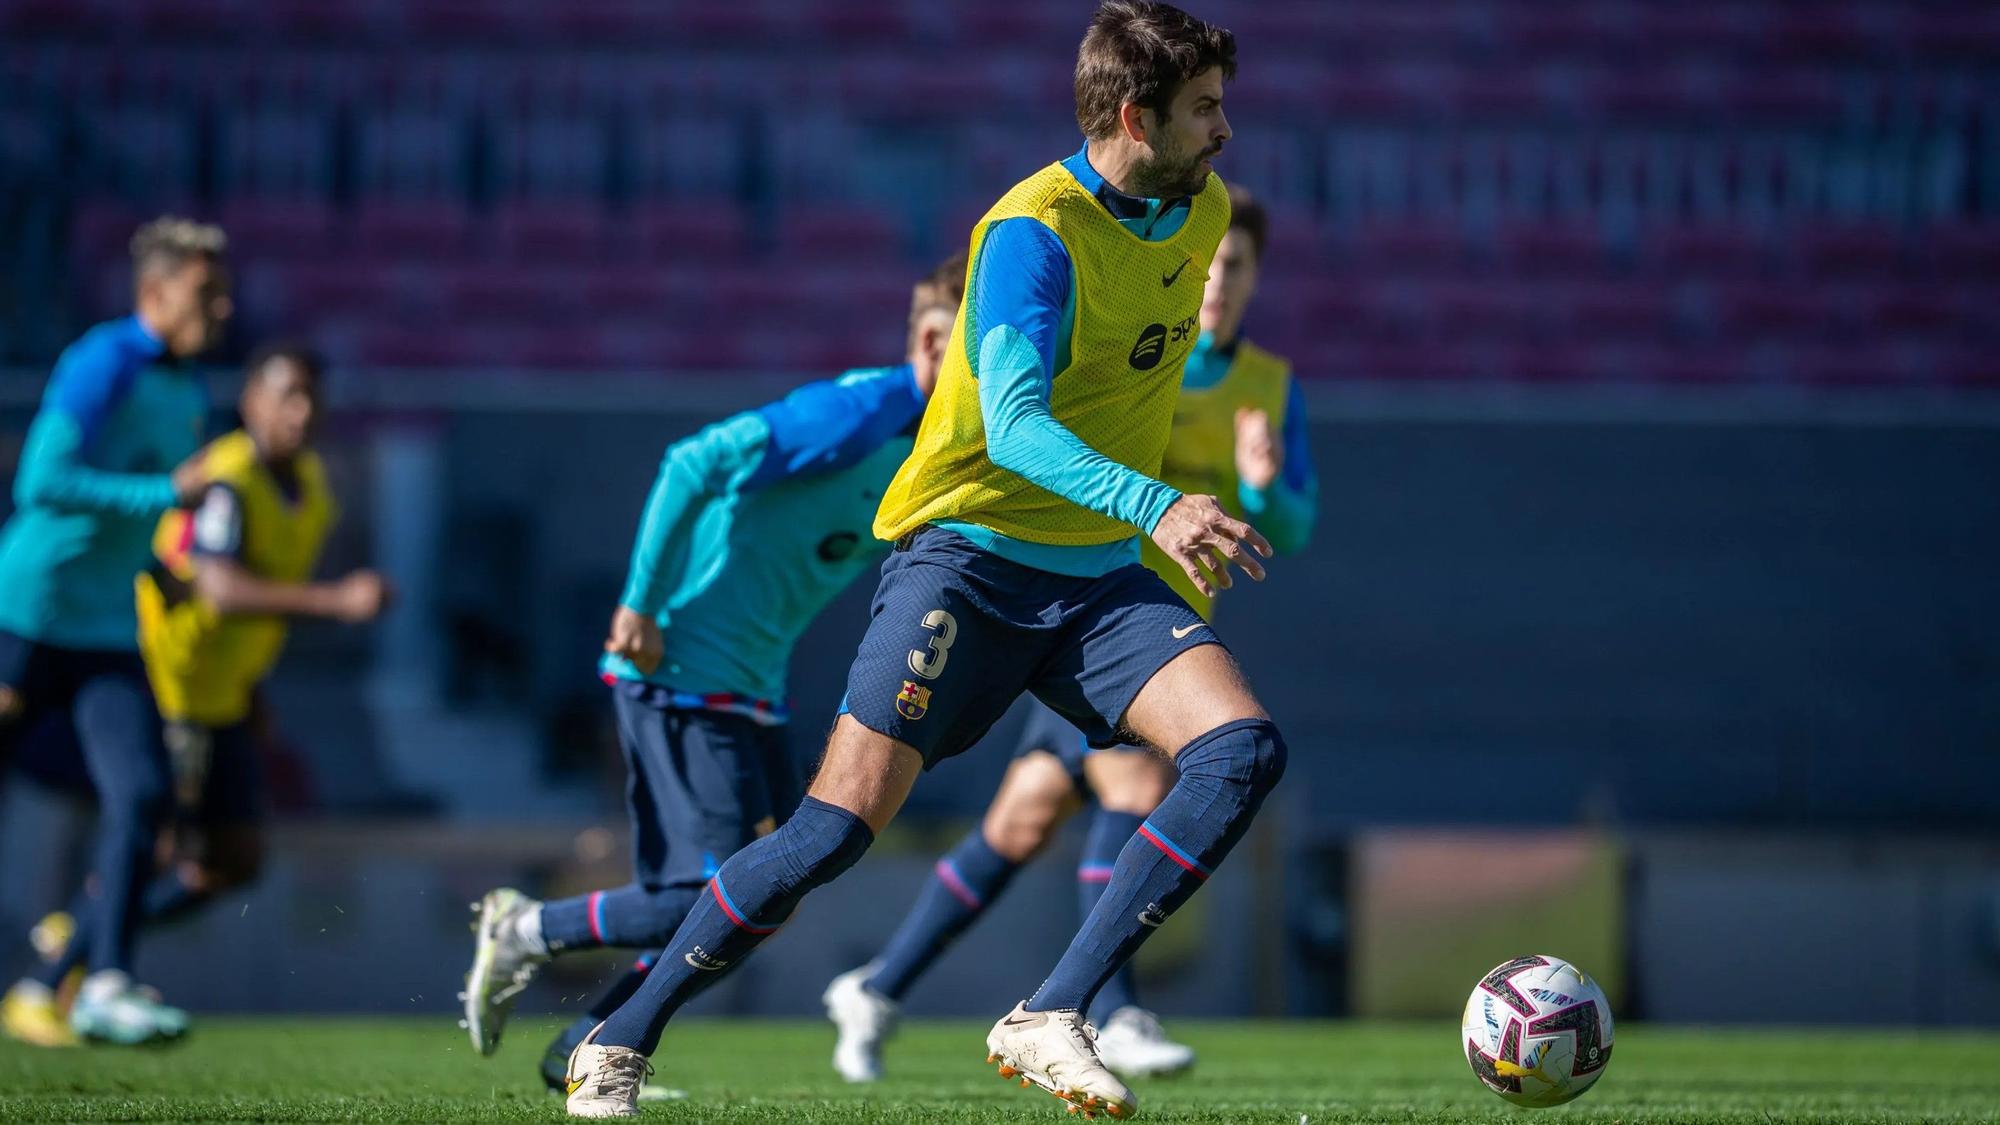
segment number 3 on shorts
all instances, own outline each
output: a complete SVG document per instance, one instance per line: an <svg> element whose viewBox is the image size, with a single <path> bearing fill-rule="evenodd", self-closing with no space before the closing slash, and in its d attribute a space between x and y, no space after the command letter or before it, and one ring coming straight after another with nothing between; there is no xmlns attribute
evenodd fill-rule
<svg viewBox="0 0 2000 1125"><path fill-rule="evenodd" d="M936 631L928 643L928 651L913 649L909 652L908 663L913 673L925 679L936 679L942 672L948 660L950 649L956 638L957 624L952 614L942 609L935 609L928 612L922 620L923 627Z"/></svg>

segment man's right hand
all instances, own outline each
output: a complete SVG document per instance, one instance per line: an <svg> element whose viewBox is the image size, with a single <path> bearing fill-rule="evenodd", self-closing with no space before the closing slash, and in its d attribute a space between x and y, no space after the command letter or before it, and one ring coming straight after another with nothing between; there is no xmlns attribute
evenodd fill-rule
<svg viewBox="0 0 2000 1125"><path fill-rule="evenodd" d="M664 656L664 642L657 623L653 618L621 605L614 614L603 651L627 659L643 674L652 674L660 665Z"/></svg>
<svg viewBox="0 0 2000 1125"><path fill-rule="evenodd" d="M1230 516L1212 495L1184 495L1164 513L1150 534L1154 542L1185 571L1200 593L1211 597L1234 584L1227 568L1232 562L1254 580L1261 581L1266 574L1258 556L1269 558L1274 550L1253 527Z"/></svg>
<svg viewBox="0 0 2000 1125"><path fill-rule="evenodd" d="M199 505L213 479L205 464L206 449L191 455L172 470L171 479L177 505L182 508L192 509Z"/></svg>
<svg viewBox="0 0 2000 1125"><path fill-rule="evenodd" d="M365 623L379 616L386 607L393 594L392 586L378 573L371 570L358 570L347 575L335 583L336 619L349 624Z"/></svg>

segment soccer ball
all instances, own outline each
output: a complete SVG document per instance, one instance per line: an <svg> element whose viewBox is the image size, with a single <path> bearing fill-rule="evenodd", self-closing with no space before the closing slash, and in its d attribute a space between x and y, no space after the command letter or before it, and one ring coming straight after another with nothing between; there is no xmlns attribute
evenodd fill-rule
<svg viewBox="0 0 2000 1125"><path fill-rule="evenodd" d="M1505 962L1486 974L1473 990L1464 1011L1462 1033L1466 1058L1478 1080L1502 1098L1517 1105L1537 1108L1555 1106L1579 1097L1600 1078L1610 1059L1613 1046L1613 1025L1609 1004L1601 988L1584 973L1563 960L1549 956L1521 956Z"/></svg>

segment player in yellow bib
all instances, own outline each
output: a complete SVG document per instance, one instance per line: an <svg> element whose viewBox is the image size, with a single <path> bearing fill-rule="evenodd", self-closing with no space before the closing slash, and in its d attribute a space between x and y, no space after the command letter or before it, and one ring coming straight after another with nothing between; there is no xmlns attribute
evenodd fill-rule
<svg viewBox="0 0 2000 1125"><path fill-rule="evenodd" d="M822 999L838 1033L833 1066L849 1082L873 1081L881 1076L883 1044L896 1025L901 1001L911 986L994 902L1017 873L1086 802L1096 804L1077 870L1078 900L1086 917L1110 882L1118 854L1173 786L1176 773L1164 758L1144 749L1108 748L1096 753L1078 729L1044 704L1026 699L1014 759L981 823L939 861L909 912L875 959L833 980ZM1216 495L1233 515L1255 519L1279 554L1302 548L1313 530L1317 493L1301 398L1287 362L1246 340L1240 331L1264 253L1267 225L1264 209L1241 188L1230 185L1231 224L1212 261L1200 314L1201 334L1189 359L1161 472L1162 480L1185 493ZM1110 1069L1128 1077L1179 1071L1195 1063L1194 1050L1169 1038L1155 1015L1140 1005L1129 964L1106 981L1091 1004L1099 1055ZM1142 542L1142 561L1207 619L1214 604L1156 544Z"/></svg>
<svg viewBox="0 0 2000 1125"><path fill-rule="evenodd" d="M262 858L260 777L251 727L255 693L282 653L290 617L316 617L348 622L371 621L384 607L388 587L376 573L363 570L326 584L310 580L338 511L323 466L308 444L319 408L321 364L308 349L281 345L262 350L250 362L238 406L245 427L215 440L199 455L210 482L195 511L170 510L155 528L155 565L135 579L140 649L166 731L179 809L176 863L144 889L140 915L147 924L181 916L219 893L254 879ZM89 942L80 927L64 952L43 969L44 982L54 986Z"/></svg>
<svg viewBox="0 0 2000 1125"><path fill-rule="evenodd" d="M894 542L819 772L795 815L724 862L638 992L578 1045L567 1068L572 1116L635 1115L638 1091L666 1022L692 997L739 965L808 893L853 865L900 808L922 769L972 746L1019 695L1029 691L1103 746L1135 738L1174 751L1180 779L1120 856L1101 900L1039 992L998 1021L986 1040L991 1061L1092 1115L1131 1116L1137 1098L1100 1060L1082 1014L1101 985L1187 899L1240 838L1284 769L1285 743L1204 619L1139 561L1139 542L1148 535L1204 594L1230 585L1230 565L1260 579L1271 545L1212 496L1186 493L1158 480L1211 259L1229 224L1229 198L1210 165L1231 134L1221 101L1236 58L1231 34L1160 2L1105 0L1078 48L1075 91L1084 147L1008 190L970 232L968 281L938 382L910 455L884 496L874 529Z"/></svg>

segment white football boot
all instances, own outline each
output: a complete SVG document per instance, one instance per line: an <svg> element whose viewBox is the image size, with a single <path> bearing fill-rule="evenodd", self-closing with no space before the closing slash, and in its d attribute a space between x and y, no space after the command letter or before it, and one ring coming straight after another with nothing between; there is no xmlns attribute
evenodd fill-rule
<svg viewBox="0 0 2000 1125"><path fill-rule="evenodd" d="M822 1001L829 1019L837 1026L837 1039L833 1055L833 1067L849 1083L876 1082L882 1074L881 1048L895 1028L899 1013L899 1004L867 987L866 981L875 973L876 965L871 963L836 977L823 992Z"/></svg>
<svg viewBox="0 0 2000 1125"><path fill-rule="evenodd" d="M1076 1011L1027 1012L1023 1002L994 1025L987 1038L988 1062L997 1064L1001 1078L1021 1077L1021 1086L1037 1085L1069 1103L1071 1112L1092 1120L1100 1113L1122 1120L1137 1115L1138 1099L1099 1059L1095 1043L1095 1029Z"/></svg>
<svg viewBox="0 0 2000 1125"><path fill-rule="evenodd" d="M572 1117L601 1118L637 1116L646 1080L654 1073L645 1056L635 1049L618 1046L600 1046L594 1041L602 1028L601 1023L572 1051L566 1072L567 1114Z"/></svg>
<svg viewBox="0 0 2000 1125"><path fill-rule="evenodd" d="M70 1027L82 1040L128 1046L175 1038L185 1033L188 1023L187 1013L162 1003L157 992L134 984L126 973L116 970L104 970L90 975L85 981L69 1014Z"/></svg>
<svg viewBox="0 0 2000 1125"><path fill-rule="evenodd" d="M477 1053L490 1057L498 1048L503 1027L514 1003L548 959L548 953L532 949L520 934L517 922L525 912L542 904L511 888L500 888L486 894L473 908L479 917L473 926L476 935L475 958L460 996L466 1016L461 1025L467 1029Z"/></svg>
<svg viewBox="0 0 2000 1125"><path fill-rule="evenodd" d="M1104 1065L1121 1075L1142 1077L1175 1073L1192 1067L1196 1057L1193 1048L1169 1039L1153 1012L1130 1005L1118 1009L1110 1015L1097 1038L1097 1048Z"/></svg>

